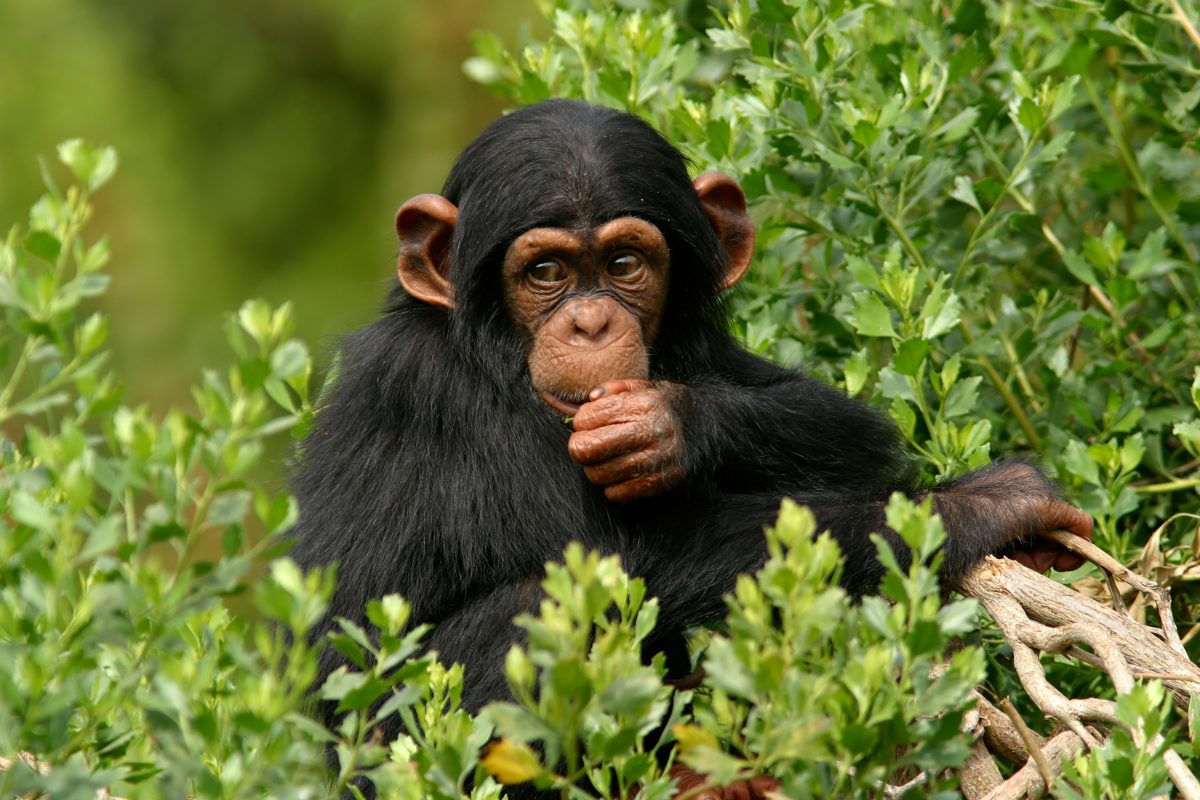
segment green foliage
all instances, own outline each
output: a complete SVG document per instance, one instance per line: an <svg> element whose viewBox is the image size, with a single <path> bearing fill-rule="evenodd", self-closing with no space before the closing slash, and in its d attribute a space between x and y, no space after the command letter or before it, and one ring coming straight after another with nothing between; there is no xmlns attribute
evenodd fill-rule
<svg viewBox="0 0 1200 800"><path fill-rule="evenodd" d="M963 762L967 744L959 731L970 692L983 677L983 653L969 646L942 662L949 641L975 627L976 608L973 600L941 605L934 571L925 565L902 570L881 538L880 555L887 567L886 600L874 597L854 606L837 584L841 569L839 549L829 536L815 537L815 520L807 510L785 502L777 527L766 532L770 558L760 574L740 579L724 629L710 635L703 662L706 673L696 691L673 691L664 684L661 657L643 666L638 653L658 614L656 600L645 600L643 582L627 578L616 560L569 548L563 565L548 564L540 615L517 620L528 633L527 644L510 651L505 669L516 702L490 705L480 716L499 738L481 762L501 782L533 781L571 797L624 798L638 785L644 798L670 798L674 791L654 752L677 743L677 757L723 784L768 773L782 781L787 797L877 797L880 784L904 769L934 775ZM944 538L939 519L899 495L889 505L889 516L914 552L932 554Z"/></svg>
<svg viewBox="0 0 1200 800"><path fill-rule="evenodd" d="M727 634L713 636L704 660L710 692L697 700L696 721L687 732L679 731L684 761L724 782L738 775L769 774L781 780L786 797L876 797L881 783L893 781L897 773L939 775L965 760L967 743L959 732L969 693L983 678L983 653L969 646L942 661L951 638L975 629L977 608L973 600L942 605L933 570L919 565L903 572L882 538L877 540L880 558L887 568L883 597L870 597L853 606L839 587L840 553L828 535L813 539L817 525L807 510L785 501L777 526L767 533L770 560L758 576L742 578L730 603ZM918 506L896 494L888 507L889 519L915 553L931 554L944 538L940 520L931 517L928 505ZM936 778L924 789L930 792L950 784ZM718 741L730 742L740 755L725 753Z"/></svg>
<svg viewBox="0 0 1200 800"><path fill-rule="evenodd" d="M248 302L228 326L238 363L225 374L209 371L194 392L196 412L171 411L162 417L122 404L120 387L106 366L106 319L83 305L106 288L107 243L83 238L91 194L116 170L116 153L72 140L58 150L78 183L61 192L45 168L48 191L32 209L27 233L14 228L0 251L0 364L0 424L0 674L0 753L30 752L54 769L44 776L17 764L0 777L0 795L45 791L57 798L94 797L97 788L111 788L126 797L253 797L295 780L297 797L316 797L324 785L322 735L297 712L316 669L303 635L323 611L332 576L302 576L283 561L258 581L256 564L277 549L272 537L295 522L295 502L255 485L250 478L268 437L307 422L309 359L304 345L288 338L291 311ZM259 609L280 621L277 629L249 626L225 601L243 594L255 579Z"/></svg>
<svg viewBox="0 0 1200 800"><path fill-rule="evenodd" d="M940 665L949 640L973 627L974 603L941 605L931 565L902 571L881 538L887 596L852 606L837 583L841 563L835 543L816 533L811 513L789 504L767 539L770 559L760 576L740 580L725 630L708 636L707 676L694 692L666 685L662 655L643 665L641 648L655 628L658 604L616 561L570 546L562 564L548 564L541 611L517 619L527 638L505 660L514 702L491 704L476 719L461 709L463 671L419 650L426 626L411 626L409 604L393 595L369 604L370 631L344 620L329 642L353 665L335 671L316 693L343 714L335 731L326 731L304 713L317 655L306 634L326 608L333 572L303 573L288 559L276 559L258 576L256 562L279 554L277 535L295 522L295 501L264 490L252 476L269 436L303 432L311 416L308 351L289 335L289 310L249 301L227 323L236 364L223 373L209 371L194 392L195 411L170 410L163 418L125 404L102 351L104 319L82 307L98 290L107 248L84 238L90 198L117 166L114 152L73 141L59 151L78 183L64 192L54 187L34 207L28 232L12 231L0 253L0 295L5 313L0 510L0 753L33 755L40 769L17 758L0 775L0 794L92 798L101 788L127 798L334 797L359 791L363 777L393 798L499 798L503 784L533 780L568 797L670 798L675 790L667 768L679 758L725 782L769 772L798 797L869 797L899 769L939 774L966 755L959 729L970 690L983 676L982 653L968 646ZM944 533L927 509L897 496L887 510L892 525L922 561L932 559ZM407 731L392 743L378 740L377 725L396 713ZM336 776L326 772L326 746L339 757ZM251 603L256 615L234 610Z"/></svg>
<svg viewBox="0 0 1200 800"><path fill-rule="evenodd" d="M920 559L903 571L880 539L884 597L851 604L837 586L838 552L803 510L788 505L767 538L770 562L738 583L724 626L697 635L705 675L693 690L664 685L662 660L640 661L658 606L615 560L573 548L547 572L543 607L518 621L527 637L505 660L514 699L473 717L461 709L462 670L423 653L405 601L388 596L370 606L371 631L346 623L329 641L351 662L316 691L345 714L336 731L326 732L304 713L316 655L306 633L325 608L333 574L303 574L280 554L278 535L295 521L295 502L259 482L270 440L303 434L312 416L309 351L290 335L290 308L249 301L226 324L234 366L204 373L188 410L127 405L103 350L110 323L91 306L107 286L108 242L85 239L91 198L118 166L113 151L71 141L58 151L74 181L63 191L44 167L48 191L0 249L0 755L33 754L48 772L17 761L0 775L0 794L90 798L101 788L127 798L335 797L368 776L390 798L499 798L505 784L531 779L568 797L671 797L670 766L682 761L722 781L772 774L789 797L879 797L882 784L928 776L911 794L944 796L967 747L959 731L970 688L985 677L1002 694L1014 681L993 633L969 640L980 621L971 602L942 604L933 568L943 532L926 508L896 497L888 521ZM639 10L545 0L552 35L514 55L483 34L467 72L518 103L571 94L643 113L703 168L719 168L741 179L760 229L758 262L734 298L736 325L748 347L782 363L799 363L888 410L933 476L945 476L1013 450L1043 449L1050 468L1098 521L1099 543L1130 561L1150 542L1184 620L1200 610L1193 561L1200 467L1200 160L1196 49L1168 4L951 2L947 3L762 0L706 8L686 0L638 2ZM1119 715L1140 738L1116 728L1108 745L1073 764L1060 797L1155 796L1165 788L1159 739L1186 754L1200 724L1195 707L1186 732L1155 683L1119 699ZM1102 691L1087 672L1047 663L1052 681L1080 693ZM398 713L407 732L390 744L374 736L377 721ZM337 751L340 772L326 772L325 746ZM946 658L952 637L969 641Z"/></svg>
<svg viewBox="0 0 1200 800"><path fill-rule="evenodd" d="M344 621L331 643L354 667L335 671L317 693L345 714L336 731L327 733L303 714L305 690L316 671L306 633L324 609L333 574L302 575L291 561L276 559L250 592L256 561L277 552L274 537L296 518L293 501L264 491L251 477L267 437L304 430L310 415L308 353L288 335L289 310L251 301L229 320L227 333L237 361L226 373L209 372L194 393L196 412L172 410L163 418L124 405L100 349L104 318L84 313L81 286L103 266L105 246L84 240L90 195L116 167L112 151L74 143L60 151L80 185L50 192L34 207L29 233L12 232L2 252L7 367L0 415L21 438L5 439L0 477L0 657L0 750L33 754L50 770L44 774L18 761L0 776L0 791L84 798L103 788L127 797L333 797L367 775L386 797L498 798L502 782L535 781L574 797L671 797L675 789L666 769L677 756L725 781L770 772L798 796L870 796L897 769L940 771L965 755L959 729L969 690L982 676L982 653L969 647L935 667L949 640L973 626L973 604L940 605L931 567L902 571L880 540L892 606L877 597L853 607L836 584L841 561L829 538L815 539L811 514L789 505L768 540L771 559L758 579L743 578L733 599L727 629L708 638L708 677L695 692L664 685L662 656L643 665L640 652L657 619L657 602L611 558L568 548L563 565L548 564L541 612L518 620L528 636L505 661L515 702L491 705L476 720L460 708L463 672L417 652L426 628L409 626L410 606L394 595L370 604L371 632ZM888 510L892 524L916 553L930 558L943 537L939 522L899 497ZM399 714L407 732L391 744L373 736L378 721ZM250 601L273 625L234 612L229 603ZM328 742L337 752L341 770L330 778L323 757Z"/></svg>
<svg viewBox="0 0 1200 800"><path fill-rule="evenodd" d="M483 765L500 781L513 782L511 778L537 779L538 785L564 789L590 780L602 797L626 797L633 786L644 785L647 797L670 797L646 737L657 728L679 718L687 692L675 695L661 682L665 671L660 654L648 665L642 665L641 650L657 619L657 599L645 600L645 585L640 579L630 580L622 571L617 557L602 558L574 544L567 549L563 565L548 564L543 587L547 596L537 617L526 615L517 619L527 636L525 648L514 646L506 658L505 671L515 702L490 705L481 717L493 725L501 743L490 749ZM523 769L513 771L513 758L524 753ZM539 760L528 747L536 742L544 756Z"/></svg>
<svg viewBox="0 0 1200 800"><path fill-rule="evenodd" d="M58 150L78 184L62 192L44 169L49 191L33 206L27 233L14 228L0 251L0 381L0 653L0 753L30 752L55 768L46 776L18 765L0 777L0 795L45 791L57 798L93 797L97 789L113 787L126 796L250 797L300 775L314 788L294 794L314 797L323 784L321 738L296 714L316 668L302 635L321 614L329 576L288 574L279 564L257 585L261 608L280 619L280 629L254 629L230 611L224 599L245 592L259 561L275 548L271 536L293 524L295 502L264 490L248 480L270 434L304 425L308 416L308 355L302 344L288 338L289 310L248 303L229 327L239 361L227 374L209 372L194 393L197 412L170 411L160 419L144 407L126 406L102 350L108 321L83 305L106 288L107 242L86 242L82 231L91 214L89 195L112 175L117 163L114 151L72 140ZM205 543L219 543L215 554L198 552Z"/></svg>
<svg viewBox="0 0 1200 800"><path fill-rule="evenodd" d="M1057 785L1052 794L1062 800L1148 800L1155 797L1170 796L1172 787L1162 755L1168 745L1167 739L1157 746L1139 746L1130 731L1135 730L1148 741L1169 731L1164 730L1172 702L1160 683L1137 686L1117 700L1117 717L1130 728L1117 727L1102 747L1067 764L1064 773L1066 781Z"/></svg>
<svg viewBox="0 0 1200 800"><path fill-rule="evenodd" d="M1195 44L1163 1L1146 10L1110 3L899 2L731 2L705 12L696 3L647 2L614 12L608 4L545 1L541 8L554 27L549 40L529 42L516 56L482 35L467 72L521 105L553 95L576 96L640 113L680 146L699 168L723 170L741 180L760 229L757 264L736 298L738 324L747 346L782 363L803 363L849 391L883 404L937 477L985 462L996 452L1042 448L1054 456L1051 466L1099 522L1099 542L1126 559L1170 511L1197 506L1195 402L1186 385L1200 356L1200 157L1195 147L1200 121Z"/></svg>

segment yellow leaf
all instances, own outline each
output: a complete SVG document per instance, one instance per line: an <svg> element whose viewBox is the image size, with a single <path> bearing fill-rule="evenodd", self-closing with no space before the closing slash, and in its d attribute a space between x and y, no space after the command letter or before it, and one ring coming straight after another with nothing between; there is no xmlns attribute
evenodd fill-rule
<svg viewBox="0 0 1200 800"><path fill-rule="evenodd" d="M536 753L525 744L511 741L505 737L490 745L485 756L482 760L482 764L490 775L502 784L509 785L530 781L539 775L543 769Z"/></svg>
<svg viewBox="0 0 1200 800"><path fill-rule="evenodd" d="M718 749L718 743L714 734L698 726L685 724L678 724L672 727L672 731L679 742L680 748L683 752L688 752L703 748Z"/></svg>

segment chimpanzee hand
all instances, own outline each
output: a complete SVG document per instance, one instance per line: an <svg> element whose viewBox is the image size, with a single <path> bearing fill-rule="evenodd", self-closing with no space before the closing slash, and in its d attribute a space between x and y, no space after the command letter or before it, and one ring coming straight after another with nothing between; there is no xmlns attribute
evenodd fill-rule
<svg viewBox="0 0 1200 800"><path fill-rule="evenodd" d="M683 456L684 445L679 421L669 402L669 394L684 390L670 383L629 379L609 381L593 389L574 417L574 431L568 443L568 454L583 467L589 481L604 488L606 497L614 502L625 503L664 494L679 484L684 477Z"/></svg>
<svg viewBox="0 0 1200 800"><path fill-rule="evenodd" d="M1038 537L1036 533L1032 539L1026 538L1011 552L1007 555L1027 567L1043 573L1052 568L1062 571L1069 571L1081 567L1086 561L1083 557L1071 552L1052 540ZM1034 511L1042 521L1042 529L1039 533L1062 529L1088 540L1092 540L1093 519L1080 509L1060 500L1040 501Z"/></svg>
<svg viewBox="0 0 1200 800"><path fill-rule="evenodd" d="M935 491L935 508L943 519L948 535L942 571L943 576L955 580L987 554L1004 554L1041 573L1049 569L1070 570L1082 565L1085 560L1050 540L1040 538L1041 534L1062 529L1091 540L1093 523L1090 516L1063 500L1057 488L1034 467L1022 462L1002 462L943 484Z"/></svg>

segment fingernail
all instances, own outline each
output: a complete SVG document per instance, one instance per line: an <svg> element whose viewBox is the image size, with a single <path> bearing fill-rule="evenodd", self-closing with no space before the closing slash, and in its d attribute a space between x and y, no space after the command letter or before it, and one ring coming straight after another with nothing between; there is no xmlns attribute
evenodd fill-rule
<svg viewBox="0 0 1200 800"><path fill-rule="evenodd" d="M603 387L598 387L589 392L589 400L593 401L598 399L602 397L606 394L606 389Z"/></svg>

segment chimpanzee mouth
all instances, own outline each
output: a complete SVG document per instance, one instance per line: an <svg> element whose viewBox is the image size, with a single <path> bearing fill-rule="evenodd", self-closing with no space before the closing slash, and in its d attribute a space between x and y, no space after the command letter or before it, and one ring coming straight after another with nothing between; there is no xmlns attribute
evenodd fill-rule
<svg viewBox="0 0 1200 800"><path fill-rule="evenodd" d="M584 399L582 396L577 400L566 398L542 389L538 389L538 394L545 403L557 412L565 416L571 417L578 413Z"/></svg>

